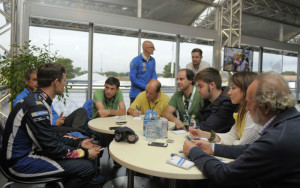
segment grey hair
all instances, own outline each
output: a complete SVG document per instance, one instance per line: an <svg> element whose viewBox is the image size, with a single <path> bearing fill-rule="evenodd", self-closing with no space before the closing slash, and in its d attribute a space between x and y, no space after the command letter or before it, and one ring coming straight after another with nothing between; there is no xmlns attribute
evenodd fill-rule
<svg viewBox="0 0 300 188"><path fill-rule="evenodd" d="M280 74L273 72L267 72L260 74L257 79L258 85L255 94L255 98L256 102L259 106L263 106L267 103L271 104L270 105L270 111L275 114L278 114L288 108L293 107L296 105L296 100L294 96L292 94L290 90L287 82Z"/></svg>

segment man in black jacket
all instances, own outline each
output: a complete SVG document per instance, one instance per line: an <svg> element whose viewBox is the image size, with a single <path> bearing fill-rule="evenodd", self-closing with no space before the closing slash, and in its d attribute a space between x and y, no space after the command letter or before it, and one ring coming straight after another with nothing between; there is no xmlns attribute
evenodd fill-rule
<svg viewBox="0 0 300 188"><path fill-rule="evenodd" d="M255 185L259 187L300 187L300 123L300 114L295 108L296 101L290 91L287 83L279 74L268 72L260 75L257 80L250 85L247 91L247 108L255 123L264 126L260 133L261 137L251 145L226 146L217 144L212 144L204 141L194 142L194 143L186 141L183 147L184 153L190 157L191 159L205 175L216 183L223 186L230 186L237 185L244 186L247 184ZM224 157L236 158L236 160L228 164L220 162L219 160L208 154L212 154Z"/></svg>
<svg viewBox="0 0 300 188"><path fill-rule="evenodd" d="M201 97L204 101L204 105L200 111L199 124L198 122L197 127L204 131L213 131L219 133L225 133L229 131L235 122L234 117L233 119L233 114L237 106L232 104L230 98L228 97L226 89L222 88L222 81L221 77L219 73L216 69L212 68L207 68L202 70L195 76L195 80L197 87L197 89Z"/></svg>

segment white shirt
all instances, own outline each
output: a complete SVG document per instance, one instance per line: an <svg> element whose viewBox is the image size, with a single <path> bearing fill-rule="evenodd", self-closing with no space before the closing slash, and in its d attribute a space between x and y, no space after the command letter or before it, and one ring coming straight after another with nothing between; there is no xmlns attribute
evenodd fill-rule
<svg viewBox="0 0 300 188"><path fill-rule="evenodd" d="M260 136L259 131L264 127L254 123L249 113L250 112L247 112L245 122L244 130L241 138L239 139L238 135L237 124L235 123L232 127L230 131L226 133L217 133L217 134L221 139L221 141L217 143L220 143L218 144L231 145L238 145L251 144L259 138Z"/></svg>
<svg viewBox="0 0 300 188"><path fill-rule="evenodd" d="M210 66L210 64L208 62L202 61L201 60L198 70L195 70L195 69L192 62L186 65L186 69L192 70L193 71L195 75L200 71L206 68L209 68Z"/></svg>

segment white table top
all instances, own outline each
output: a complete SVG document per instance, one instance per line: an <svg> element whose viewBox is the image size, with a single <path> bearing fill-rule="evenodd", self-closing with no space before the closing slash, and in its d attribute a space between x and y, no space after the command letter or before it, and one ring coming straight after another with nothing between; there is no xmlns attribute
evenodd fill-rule
<svg viewBox="0 0 300 188"><path fill-rule="evenodd" d="M129 127L134 130L139 137L139 141L134 144L130 144L125 141L118 142L112 141L109 147L111 157L117 162L125 167L138 172L154 176L173 179L204 179L206 178L199 169L195 166L187 170L165 163L171 157L171 153L175 153L181 156L185 155L178 152L183 149L183 144L185 140L185 136L189 133L178 135L169 131L168 134L168 138L174 140L174 143L169 143L167 147L160 147L148 146L148 141L143 135L143 119L136 120L131 116L122 116L122 120L114 118L116 117L102 118L98 118L90 121L89 126L92 130L97 131L104 133L112 134L115 132L108 129L112 126L119 126L114 122L121 121L127 121L127 124L121 125ZM166 143L166 140L162 139L159 139L155 142L162 142ZM169 126L173 127L175 123L169 122ZM224 160L230 161L228 158Z"/></svg>

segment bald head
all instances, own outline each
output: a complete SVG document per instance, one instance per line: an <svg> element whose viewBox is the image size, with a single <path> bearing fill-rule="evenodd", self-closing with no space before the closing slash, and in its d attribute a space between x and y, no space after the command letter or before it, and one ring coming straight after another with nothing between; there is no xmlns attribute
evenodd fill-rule
<svg viewBox="0 0 300 188"><path fill-rule="evenodd" d="M154 79L151 79L147 85L146 90L146 95L147 99L152 101L153 103L159 96L160 92L161 84L158 80Z"/></svg>
<svg viewBox="0 0 300 188"><path fill-rule="evenodd" d="M153 53L155 49L155 48L152 42L150 41L144 41L142 46L144 55L147 57L148 57L153 54Z"/></svg>

